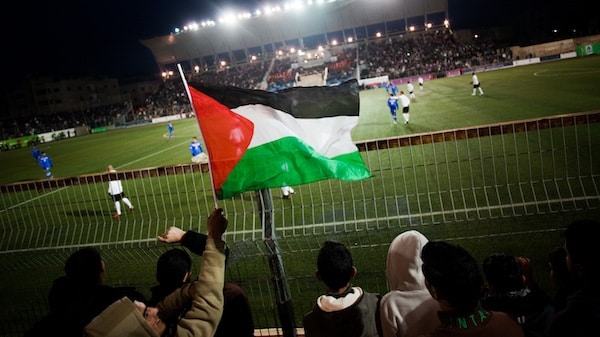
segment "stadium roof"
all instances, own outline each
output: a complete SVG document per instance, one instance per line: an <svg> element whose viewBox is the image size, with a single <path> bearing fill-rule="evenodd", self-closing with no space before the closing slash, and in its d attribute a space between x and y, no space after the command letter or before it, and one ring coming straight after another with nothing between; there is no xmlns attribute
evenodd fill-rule
<svg viewBox="0 0 600 337"><path fill-rule="evenodd" d="M157 63L162 70L174 70L177 63L182 63L186 69L198 65L213 66L223 59L230 63L240 63L247 62L249 57L273 54L281 48L289 47L311 49L319 45L328 45L335 41L343 42L352 37L353 41L375 37L378 32L383 36L405 32L412 26L421 31L429 23L439 27L447 18L448 0L353 0L319 1L313 0L301 5L298 1L292 6L275 11L271 10L269 16L263 12L254 12L230 17L230 20L215 21L189 25L179 33L142 40L141 43L151 50Z"/></svg>

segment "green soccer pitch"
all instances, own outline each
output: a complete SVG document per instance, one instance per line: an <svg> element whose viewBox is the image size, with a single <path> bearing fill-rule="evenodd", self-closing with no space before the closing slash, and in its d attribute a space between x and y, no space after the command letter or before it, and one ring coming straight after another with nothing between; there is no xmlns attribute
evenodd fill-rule
<svg viewBox="0 0 600 337"><path fill-rule="evenodd" d="M386 105L387 95L384 89L377 89L362 91L359 123L352 132L353 140L358 141L501 122L600 109L600 55L549 62L478 73L485 96L471 96L472 88L469 75L426 81L422 92L417 86L410 110L410 124L403 125L400 117L398 126L393 124ZM112 131L41 144L41 149L47 152L55 164L53 171L55 177L66 177L103 172L109 163L119 169L131 169L188 163L190 159L188 146L192 136L201 136L196 119L174 121L175 140L167 140L162 136L166 131L166 124L162 123ZM0 153L3 163L0 184L43 179L43 171L34 163L29 147Z"/></svg>
<svg viewBox="0 0 600 337"><path fill-rule="evenodd" d="M384 89L361 91L361 117L352 134L355 142L376 139L573 113L600 110L600 55L478 73L485 96L472 96L471 75L425 81L423 92L416 87L416 98L411 102L410 124L393 124L386 104L387 95ZM46 143L39 146L54 160L53 174L58 178L104 173L109 163L120 171L190 163L189 144L193 136L201 137L196 119L174 120L175 138L170 141L163 137L167 130L165 123L116 130ZM372 291L386 291L384 264L389 243L401 228L380 228L374 231L350 231L280 238L297 319L312 306L314 299L322 291L321 285L312 278L318 245L325 237L334 236L352 245L355 264L361 268L356 283ZM492 248L515 250L531 258L542 288L551 284L546 271L546 248L554 246L560 240L552 229L568 224L560 214L533 214L527 216L477 220L445 225L420 226L416 228L432 239L445 238L447 233L454 242L462 245L479 259ZM6 291L0 310L0 335L21 336L21 332L45 312L45 298L52 279L62 273L63 257L71 247L11 252L4 255L0 268L5 276L1 284ZM256 254L254 242L241 241L232 243L241 262L227 274L239 278L250 295L257 328L278 326L273 313L274 296L264 284L269 278L264 256ZM164 248L141 245L135 249L119 244L104 249L103 254L109 262L110 277L106 282L135 280L135 285L146 292L152 283L157 251ZM0 185L33 180L44 180L44 173L33 160L29 147L0 153L3 165L0 177ZM109 233L102 243L110 241L108 237L118 231L147 226L136 212L131 223L87 224L80 220L73 226L85 234L88 228L101 228ZM0 218L6 227L5 239L20 236L23 230L9 214L13 204L5 203ZM30 261L43 261L36 268ZM74 217L69 216L64 223L71 223ZM244 211L234 210L234 214L243 215ZM545 232L549 222L556 223ZM53 234L44 230L37 235ZM596 122L591 131L599 129Z"/></svg>

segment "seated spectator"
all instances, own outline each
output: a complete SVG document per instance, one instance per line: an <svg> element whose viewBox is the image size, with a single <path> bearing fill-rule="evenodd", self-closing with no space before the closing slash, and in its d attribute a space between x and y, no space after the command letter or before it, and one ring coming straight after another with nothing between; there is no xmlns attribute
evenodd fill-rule
<svg viewBox="0 0 600 337"><path fill-rule="evenodd" d="M223 314L214 337L226 337L230 336L249 337L254 336L254 324L250 305L248 297L244 290L237 284L233 282L225 282L223 290L224 300ZM191 279L192 271L191 257L185 250L174 248L162 254L157 263L156 277L159 284L151 289L152 297L147 305L153 306L157 304L165 297L186 283ZM176 227L170 227L158 240L170 243L181 242L184 247L200 256L205 249L207 236L193 231L184 231ZM227 258L229 250L225 249ZM187 307L182 310L187 312Z"/></svg>
<svg viewBox="0 0 600 337"><path fill-rule="evenodd" d="M131 300L125 297L113 303L86 326L84 336L112 337L163 336L213 336L215 332L223 310L223 292L225 261L225 244L222 240L222 236L227 227L228 221L223 215L223 210L219 208L214 210L208 220L207 229L208 235L200 266L200 274L196 282L187 283L160 302L157 307L149 307L141 302ZM168 331L165 322L178 321L174 331ZM180 318L184 303L191 303L191 308Z"/></svg>
<svg viewBox="0 0 600 337"><path fill-rule="evenodd" d="M506 313L486 310L480 306L480 296L483 284L483 279L478 267L477 261L462 247L442 241L430 241L424 246L422 251L423 271L428 289L432 297L439 302L441 309L438 313L441 324L431 333L426 336L446 336L519 337L524 336L521 326Z"/></svg>
<svg viewBox="0 0 600 337"><path fill-rule="evenodd" d="M550 276L555 286L555 294L552 300L552 304L556 312L557 312L565 308L568 296L576 290L576 286L574 278L569 272L566 261L566 252L564 246L558 246L551 251L548 258L549 260Z"/></svg>
<svg viewBox="0 0 600 337"><path fill-rule="evenodd" d="M549 297L536 284L533 280L531 274L527 278L516 257L500 253L495 253L484 258L483 269L488 285L481 300L482 307L487 310L501 311L507 313L517 320L523 328L525 336L542 336L545 329L553 312ZM529 267L529 260L525 258L519 258Z"/></svg>
<svg viewBox="0 0 600 337"><path fill-rule="evenodd" d="M316 278L324 283L326 287L326 294L319 296L313 309L303 317L303 325L306 337L322 336L327 337L379 336L380 329L378 312L380 295L367 292L356 286L352 286L351 282L357 272L350 251L342 243L331 241L325 241L318 253Z"/></svg>
<svg viewBox="0 0 600 337"><path fill-rule="evenodd" d="M162 253L158 260L156 267L156 278L158 285L151 287L151 297L147 304L149 306L155 306L166 297L186 283L191 281L192 273L192 261L190 255L183 249L174 248Z"/></svg>
<svg viewBox="0 0 600 337"><path fill-rule="evenodd" d="M115 301L123 297L127 297L131 300L144 301L144 296L132 287L114 287L104 284L106 271L104 262L99 251L93 247L84 247L71 254L64 265L65 275L55 279L49 293L49 313L24 335L26 336L57 335L64 336L81 336L85 325Z"/></svg>
<svg viewBox="0 0 600 337"><path fill-rule="evenodd" d="M597 234L600 222L589 219L575 221L569 224L565 232L565 239L566 261L569 272L576 278L578 286L574 293L567 298L566 308L556 313L547 330L547 336L551 337L566 336L572 337L593 336L598 336L598 325L600 321L600 292L599 288L600 280L600 255L597 248Z"/></svg>
<svg viewBox="0 0 600 337"><path fill-rule="evenodd" d="M440 323L437 314L440 309L439 303L432 298L425 285L425 281L422 271L421 249L429 241L423 234L414 230L409 230L398 235L391 243L388 252L386 266L386 272L387 280L390 291L382 297L380 306L383 337L412 337L431 332Z"/></svg>

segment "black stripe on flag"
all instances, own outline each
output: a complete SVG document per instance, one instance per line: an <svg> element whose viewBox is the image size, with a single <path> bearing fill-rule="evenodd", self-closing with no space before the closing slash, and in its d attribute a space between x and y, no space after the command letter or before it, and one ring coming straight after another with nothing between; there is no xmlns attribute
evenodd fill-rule
<svg viewBox="0 0 600 337"><path fill-rule="evenodd" d="M250 104L262 104L287 113L296 118L317 118L341 116L359 116L359 87L357 79L353 79L335 86L294 87L275 92L270 92L262 90L245 89L231 86L210 86L202 83L190 81L188 85L202 92L231 109Z"/></svg>

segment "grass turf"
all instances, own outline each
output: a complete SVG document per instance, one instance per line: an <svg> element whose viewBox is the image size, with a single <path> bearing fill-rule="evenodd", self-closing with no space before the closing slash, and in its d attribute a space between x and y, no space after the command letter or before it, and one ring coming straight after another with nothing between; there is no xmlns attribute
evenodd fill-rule
<svg viewBox="0 0 600 337"><path fill-rule="evenodd" d="M386 105L387 95L384 89L378 89L362 91L359 124L351 131L354 141L358 141L501 122L600 109L600 55L580 58L549 62L478 73L485 96L471 96L472 88L469 75L425 81L424 90L415 89L416 98L411 103L410 124L393 124ZM110 163L118 169L128 169L170 165L190 162L188 146L192 136L201 136L197 122L193 119L174 121L175 140L168 140L162 136L166 133L166 124L162 123L112 131L41 144L41 148L54 160L54 177L66 177L103 172ZM3 163L0 184L43 179L43 171L34 162L28 147L0 153Z"/></svg>

